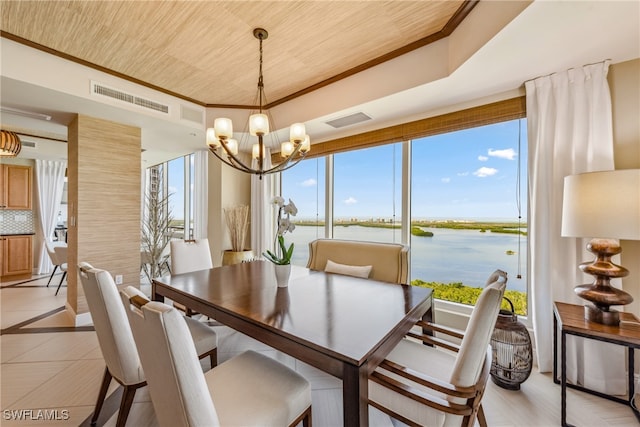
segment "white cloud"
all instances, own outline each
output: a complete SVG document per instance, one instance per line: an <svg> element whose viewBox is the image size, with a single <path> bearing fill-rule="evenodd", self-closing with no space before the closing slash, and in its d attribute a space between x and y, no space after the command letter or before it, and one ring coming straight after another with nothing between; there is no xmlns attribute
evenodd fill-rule
<svg viewBox="0 0 640 427"><path fill-rule="evenodd" d="M479 161L483 161L483 162L488 160L488 157L487 156L479 155L478 158Z"/></svg>
<svg viewBox="0 0 640 427"><path fill-rule="evenodd" d="M458 175L456 176L468 176L469 174L469 172L461 172L456 174Z"/></svg>
<svg viewBox="0 0 640 427"><path fill-rule="evenodd" d="M350 205L358 203L358 202L354 197L350 197L344 200L344 202L345 204Z"/></svg>
<svg viewBox="0 0 640 427"><path fill-rule="evenodd" d="M451 179L448 177L444 177L446 178L442 178L441 181L443 183L449 183Z"/></svg>
<svg viewBox="0 0 640 427"><path fill-rule="evenodd" d="M316 186L317 182L315 179L311 178L308 179L303 181L302 181L300 185L304 187L309 187Z"/></svg>
<svg viewBox="0 0 640 427"><path fill-rule="evenodd" d="M482 167L472 173L475 175L482 178L495 175L498 171L497 169L493 168L486 167Z"/></svg>
<svg viewBox="0 0 640 427"><path fill-rule="evenodd" d="M501 158L510 160L514 160L517 155L516 151L511 148L507 149L499 150L488 149L488 154L489 156Z"/></svg>

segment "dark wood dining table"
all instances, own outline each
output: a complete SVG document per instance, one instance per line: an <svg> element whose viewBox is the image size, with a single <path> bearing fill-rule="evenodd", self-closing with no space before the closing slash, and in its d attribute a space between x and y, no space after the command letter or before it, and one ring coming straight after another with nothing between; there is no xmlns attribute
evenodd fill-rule
<svg viewBox="0 0 640 427"><path fill-rule="evenodd" d="M419 319L432 320L432 306L433 298L431 289L387 283L311 270L293 265L288 287L280 288L276 286L274 267L270 262L256 261L158 278L152 281L152 299L163 302L166 297L264 343L297 359L341 379L343 383L344 426L368 426L368 376Z"/></svg>

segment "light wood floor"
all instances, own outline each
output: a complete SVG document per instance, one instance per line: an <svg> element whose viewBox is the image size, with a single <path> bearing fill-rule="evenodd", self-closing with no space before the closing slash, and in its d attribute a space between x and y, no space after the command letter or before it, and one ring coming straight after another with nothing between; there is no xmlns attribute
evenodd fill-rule
<svg viewBox="0 0 640 427"><path fill-rule="evenodd" d="M61 275L56 275L49 287L45 287L48 277L34 279L30 281L2 283L0 294L1 314L0 357L1 361L0 380L1 384L0 407L2 411L0 426L71 426L88 425L104 370L104 364L95 333L89 328L74 328L63 308L66 298L66 288L62 287L58 296L53 296ZM489 382L483 402L489 426L557 426L560 420L560 387L554 384L550 374L541 374L535 370L519 391L506 391ZM220 338L219 357L220 363L250 347L276 358L302 373L312 383L313 425L317 427L337 427L342 424L341 381L227 328L219 328ZM630 409L623 405L573 390L568 390L568 422L577 426L637 426L638 422ZM129 426L157 426L148 392L144 388L138 391L128 422ZM119 389L112 384L111 397L103 410L106 416L103 425L115 426ZM387 426L400 425L376 410L370 409L371 426ZM44 410L60 419L46 421L38 419L38 410ZM21 421L13 419L19 410L32 410L31 415Z"/></svg>

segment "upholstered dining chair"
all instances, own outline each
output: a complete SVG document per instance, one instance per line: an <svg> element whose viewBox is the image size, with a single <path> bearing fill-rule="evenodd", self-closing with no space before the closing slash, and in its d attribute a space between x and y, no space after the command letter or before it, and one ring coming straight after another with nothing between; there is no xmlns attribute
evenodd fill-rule
<svg viewBox="0 0 640 427"><path fill-rule="evenodd" d="M213 266L208 239L191 240L174 239L170 241L171 274L177 274L186 273L194 271L209 269ZM180 304L174 303L175 306L184 312L189 317L197 313L191 309Z"/></svg>
<svg viewBox="0 0 640 427"><path fill-rule="evenodd" d="M178 274L207 269L213 268L213 266L208 239L196 240L170 240L171 274Z"/></svg>
<svg viewBox="0 0 640 427"><path fill-rule="evenodd" d="M386 282L402 284L408 284L408 257L409 247L401 244L334 239L316 239L309 244L309 257L307 268L314 270L373 279Z"/></svg>
<svg viewBox="0 0 640 427"><path fill-rule="evenodd" d="M68 248L66 244L64 245L57 245L53 247L56 259L59 264L60 270L63 271L63 274L57 288L55 295L57 295L61 287L61 286L67 275L68 266L67 263L67 252Z"/></svg>
<svg viewBox="0 0 640 427"><path fill-rule="evenodd" d="M50 276L48 282L46 286L48 287L53 277L58 269L62 263L58 261L54 248L57 246L65 245L67 244L57 242L53 242L45 239L45 248L47 252L48 256L49 256L54 267L53 271Z"/></svg>
<svg viewBox="0 0 640 427"><path fill-rule="evenodd" d="M80 263L79 267L80 277L106 366L102 383L91 422L93 426L97 421L112 379L114 379L125 388L121 401L116 426L124 426L137 389L146 385L146 378L141 365L137 350L123 303L112 277L107 271L94 268L89 263ZM196 352L201 359L209 356L212 368L217 365L217 337L214 331L203 323L184 317L186 331L195 343ZM136 288L131 287L129 295L146 300L146 296Z"/></svg>
<svg viewBox="0 0 640 427"><path fill-rule="evenodd" d="M477 417L481 426L486 427L486 421L481 405L481 401L489 375L492 355L489 343L495 326L506 284L506 273L499 270L491 276L496 279L484 288L474 307L465 332L460 333L448 328L420 321L416 325L428 334L409 333L369 377L369 403L394 418L411 426L473 426ZM443 338L441 334L448 335L461 340L459 345Z"/></svg>
<svg viewBox="0 0 640 427"><path fill-rule="evenodd" d="M139 304L134 297L127 308L132 329L149 385L152 402L160 425L169 427L192 426L293 426L302 421L304 426L311 426L311 391L309 382L294 371L273 359L250 350L232 358L205 373L199 368L195 348L178 311L174 307L158 302Z"/></svg>

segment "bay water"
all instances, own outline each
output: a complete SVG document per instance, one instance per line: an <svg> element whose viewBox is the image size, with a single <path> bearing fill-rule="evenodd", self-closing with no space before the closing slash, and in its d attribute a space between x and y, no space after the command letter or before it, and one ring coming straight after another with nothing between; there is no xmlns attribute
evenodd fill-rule
<svg viewBox="0 0 640 427"><path fill-rule="evenodd" d="M512 234L485 232L477 230L466 230L422 227L424 230L433 232L433 237L419 236L411 236L411 280L419 279L427 282L458 283L473 287L484 287L486 280L493 271L500 269L508 273L508 289L526 292L526 258L527 236ZM349 226L335 226L333 238L342 239L384 242L400 242L400 230L392 229L351 225ZM285 234L286 244L295 243L295 247L292 264L306 266L309 252L307 244L317 238L324 237L324 227L306 226L298 225L292 233Z"/></svg>

